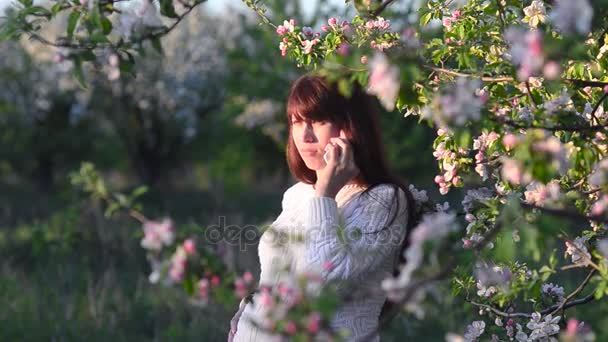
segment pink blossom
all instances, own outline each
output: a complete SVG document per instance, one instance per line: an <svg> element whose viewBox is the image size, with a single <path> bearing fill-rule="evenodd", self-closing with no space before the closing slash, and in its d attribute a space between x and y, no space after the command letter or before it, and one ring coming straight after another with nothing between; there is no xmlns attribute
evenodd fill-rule
<svg viewBox="0 0 608 342"><path fill-rule="evenodd" d="M287 54L287 50L288 46L286 43L282 42L280 42L279 46L280 52L281 50L281 55L284 56Z"/></svg>
<svg viewBox="0 0 608 342"><path fill-rule="evenodd" d="M371 21L367 21L366 26L366 28L370 30L374 28L374 22L370 20Z"/></svg>
<svg viewBox="0 0 608 342"><path fill-rule="evenodd" d="M441 175L437 175L436 177L435 175L434 181L436 184L440 184L445 182L443 176Z"/></svg>
<svg viewBox="0 0 608 342"><path fill-rule="evenodd" d="M327 261L323 263L322 268L327 271L328 271L332 270L335 266L332 262L328 261Z"/></svg>
<svg viewBox="0 0 608 342"><path fill-rule="evenodd" d="M349 44L345 42L343 42L338 46L337 51L339 55L345 56L349 54Z"/></svg>
<svg viewBox="0 0 608 342"><path fill-rule="evenodd" d="M211 285L214 287L216 287L220 285L220 277L216 275L213 275L211 278Z"/></svg>
<svg viewBox="0 0 608 342"><path fill-rule="evenodd" d="M329 27L325 25L323 25L322 24L321 29L323 32L327 32L329 31Z"/></svg>
<svg viewBox="0 0 608 342"><path fill-rule="evenodd" d="M383 54L377 52L370 64L370 74L367 92L378 97L383 106L390 111L394 109L400 86L399 69L395 66L390 64L388 58Z"/></svg>
<svg viewBox="0 0 608 342"><path fill-rule="evenodd" d="M513 134L507 134L503 137L502 142L503 146L508 150L511 150L517 144L518 140L518 138Z"/></svg>
<svg viewBox="0 0 608 342"><path fill-rule="evenodd" d="M445 43L448 44L452 42L452 38L448 37L449 38L445 38Z"/></svg>
<svg viewBox="0 0 608 342"><path fill-rule="evenodd" d="M196 253L196 247L194 242L192 239L188 239L184 241L183 244L184 249L188 255L192 255Z"/></svg>
<svg viewBox="0 0 608 342"><path fill-rule="evenodd" d="M456 19L461 16L461 11L459 10L455 10L452 14L452 18L455 19Z"/></svg>
<svg viewBox="0 0 608 342"><path fill-rule="evenodd" d="M337 25L337 19L334 17L328 19L328 24L333 27Z"/></svg>
<svg viewBox="0 0 608 342"><path fill-rule="evenodd" d="M577 329L579 324L578 320L574 319L569 319L567 323L567 325L565 333L566 336L573 338L575 337L577 333Z"/></svg>
<svg viewBox="0 0 608 342"><path fill-rule="evenodd" d="M285 328L286 333L292 335L296 334L297 330L297 328L296 323L290 320L290 321L287 322Z"/></svg>
<svg viewBox="0 0 608 342"><path fill-rule="evenodd" d="M277 34L282 36L283 35L289 31L284 26L280 25L279 25L276 30L276 32Z"/></svg>
<svg viewBox="0 0 608 342"><path fill-rule="evenodd" d="M345 36L349 37L353 35L354 34L354 30L351 25L347 24L342 26L342 30Z"/></svg>
<svg viewBox="0 0 608 342"><path fill-rule="evenodd" d="M198 292L199 296L203 298L207 298L209 294L209 281L207 278L203 278L201 279L200 279L197 285L198 289Z"/></svg>
<svg viewBox="0 0 608 342"><path fill-rule="evenodd" d="M145 249L157 251L160 251L163 245L167 246L173 243L174 236L173 227L173 223L171 219L165 218L162 222L152 221L148 221L144 222L143 227L144 233L144 237L141 242L141 246Z"/></svg>
<svg viewBox="0 0 608 342"><path fill-rule="evenodd" d="M279 25L276 30L277 34L282 35L286 34L288 32L294 32L295 28L295 20L292 19L288 21L286 19L283 23L283 25Z"/></svg>
<svg viewBox="0 0 608 342"><path fill-rule="evenodd" d="M546 78L550 80L552 80L557 79L560 75L561 71L561 67L560 66L557 62L553 61L548 61L550 62L546 63L543 69L543 73Z"/></svg>
<svg viewBox="0 0 608 342"><path fill-rule="evenodd" d="M544 64L544 57L541 33L535 30L533 31L525 31L521 29L513 27L508 29L505 33L505 40L508 41L511 46L509 53L514 64L519 65L518 74L518 79L526 81L529 77L538 73Z"/></svg>
<svg viewBox="0 0 608 342"><path fill-rule="evenodd" d="M321 320L321 316L319 312L313 312L309 315L307 325L307 329L309 333L316 334L320 329Z"/></svg>
<svg viewBox="0 0 608 342"><path fill-rule="evenodd" d="M385 19L381 17L377 17L379 18L373 22L374 26L375 27L381 30L388 30L390 27L390 21Z"/></svg>
<svg viewBox="0 0 608 342"><path fill-rule="evenodd" d="M185 249L181 246L179 246L176 251L171 258L171 261L169 273L170 278L175 282L181 282L183 279L185 273L185 269L187 264L187 255Z"/></svg>
<svg viewBox="0 0 608 342"><path fill-rule="evenodd" d="M302 31L306 37L310 38L314 35L313 30L311 27L304 27L303 26Z"/></svg>
<svg viewBox="0 0 608 342"><path fill-rule="evenodd" d="M313 50L314 44L315 46L318 42L318 39L315 39L311 40L306 40L301 43L304 48L304 53L306 54L310 54Z"/></svg>
<svg viewBox="0 0 608 342"><path fill-rule="evenodd" d="M251 272L247 271L243 274L243 280L248 284L252 282L253 280L253 276Z"/></svg>
<svg viewBox="0 0 608 342"><path fill-rule="evenodd" d="M235 289L237 296L241 297L242 298L246 296L247 294L247 286L245 282L242 278L238 278L236 279L235 280Z"/></svg>
<svg viewBox="0 0 608 342"><path fill-rule="evenodd" d="M592 205L591 212L594 215L598 216L603 214L608 206L608 197L607 195L603 195L600 200L599 200Z"/></svg>
<svg viewBox="0 0 608 342"><path fill-rule="evenodd" d="M451 26L452 22L452 18L448 17L447 17L442 20L442 22L443 26L449 29Z"/></svg>
<svg viewBox="0 0 608 342"><path fill-rule="evenodd" d="M603 92L607 94L608 94L608 85L606 85L605 87L604 85Z"/></svg>
<svg viewBox="0 0 608 342"><path fill-rule="evenodd" d="M502 163L502 167L501 171L502 173L502 177L507 181L513 184L518 185L522 183L523 179L523 172L518 162L515 160L508 158L503 158Z"/></svg>
<svg viewBox="0 0 608 342"><path fill-rule="evenodd" d="M270 308L274 307L275 303L274 299L273 298L269 292L265 291L264 291L260 293L259 298L260 302L264 307L269 308Z"/></svg>

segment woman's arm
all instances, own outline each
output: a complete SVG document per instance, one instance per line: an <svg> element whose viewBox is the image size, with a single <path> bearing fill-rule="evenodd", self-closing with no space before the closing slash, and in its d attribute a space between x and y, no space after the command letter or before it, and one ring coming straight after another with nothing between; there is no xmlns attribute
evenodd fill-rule
<svg viewBox="0 0 608 342"><path fill-rule="evenodd" d="M347 217L340 219L336 201L330 197L314 197L309 200L306 216L306 221L308 236L306 248L306 260L308 265L322 265L327 263L331 266L324 271L324 275L327 280L335 279L344 280L356 280L373 270L388 258L393 258L400 247L404 237L407 221L407 200L403 191L399 189L399 200L395 195L395 187L383 184L356 198L352 210L345 211Z"/></svg>

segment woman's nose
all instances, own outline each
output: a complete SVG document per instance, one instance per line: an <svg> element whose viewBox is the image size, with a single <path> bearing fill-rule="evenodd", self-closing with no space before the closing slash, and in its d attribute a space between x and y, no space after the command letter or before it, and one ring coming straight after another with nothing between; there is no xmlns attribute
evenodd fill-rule
<svg viewBox="0 0 608 342"><path fill-rule="evenodd" d="M316 138L312 125L308 124L307 124L304 129L303 136L303 141L309 143L315 142Z"/></svg>

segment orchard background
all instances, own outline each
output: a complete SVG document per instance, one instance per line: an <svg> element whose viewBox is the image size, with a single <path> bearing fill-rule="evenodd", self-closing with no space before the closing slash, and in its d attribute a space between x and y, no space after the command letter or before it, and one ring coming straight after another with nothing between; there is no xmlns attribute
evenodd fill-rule
<svg viewBox="0 0 608 342"><path fill-rule="evenodd" d="M423 218L414 232L400 275L377 284L396 304L395 318L380 325L383 340L602 341L608 339L605 297L608 292L608 179L606 99L608 95L608 0L311 1L222 1L70 0L39 2L23 0L5 4L0 23L0 224L2 340L224 340L240 298L256 288L258 238L279 211L282 192L293 182L283 160L286 131L284 104L290 82L306 71L321 71L347 95L355 81L378 98L387 153L397 174L411 183ZM320 334L341 337L326 324L340 299L329 285L317 296L293 287L298 296L282 308L285 293L270 293L267 299L272 320L266 328L303 341ZM317 282L314 274L303 280Z"/></svg>

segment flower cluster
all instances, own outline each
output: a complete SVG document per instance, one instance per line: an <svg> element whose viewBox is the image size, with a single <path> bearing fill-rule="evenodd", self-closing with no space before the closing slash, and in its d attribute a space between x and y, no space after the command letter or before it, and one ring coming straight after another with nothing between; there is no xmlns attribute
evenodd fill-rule
<svg viewBox="0 0 608 342"><path fill-rule="evenodd" d="M540 206L560 200L561 196L560 186L557 181L552 181L545 185L541 183L534 181L526 186L526 190L524 193L525 202L531 204L535 205Z"/></svg>
<svg viewBox="0 0 608 342"><path fill-rule="evenodd" d="M373 58L369 63L370 74L367 92L378 97L383 106L390 111L394 109L400 86L399 68L395 65L391 65L387 57L382 53L376 53Z"/></svg>
<svg viewBox="0 0 608 342"><path fill-rule="evenodd" d="M294 337L313 337L325 340L332 338L332 333L329 328L328 318L315 308L319 307L316 301L324 301L327 296L336 296L331 286L323 285L323 277L318 273L311 272L296 275L288 271L280 283L272 287L263 287L254 297L255 304L259 309L260 314L255 323L271 333L276 333ZM331 312L336 309L332 307L324 307Z"/></svg>
<svg viewBox="0 0 608 342"><path fill-rule="evenodd" d="M162 222L154 221L145 221L143 225L144 237L141 241L141 245L144 249L156 252L158 252L165 246L169 246L173 243L174 237L174 229L172 220L166 217Z"/></svg>
<svg viewBox="0 0 608 342"><path fill-rule="evenodd" d="M541 314L537 312L532 314L531 320L525 325L531 331L529 335L524 332L522 326L517 323L517 333L515 337L517 341L522 342L543 340L550 340L549 337L558 334L560 330L558 323L562 317L558 316L554 317L552 315L548 315L543 318Z"/></svg>
<svg viewBox="0 0 608 342"><path fill-rule="evenodd" d="M586 243L589 239L589 236L576 237L574 241L565 241L566 249L566 254L571 256L573 264L588 264L591 260L591 256L587 248Z"/></svg>
<svg viewBox="0 0 608 342"><path fill-rule="evenodd" d="M511 48L508 52L507 56L514 64L518 66L517 75L519 80L526 81L531 76L537 75L543 67L545 58L544 57L542 35L539 31L534 30L530 31L525 30L519 27L510 27L505 33L505 39L509 44Z"/></svg>
<svg viewBox="0 0 608 342"><path fill-rule="evenodd" d="M427 242L440 240L444 238L452 232L457 231L459 227L454 213L441 211L424 215L422 221L417 227L413 229L410 239L410 245L406 250L404 255L407 262L399 271L398 277L384 279L382 283L382 287L386 292L389 299L393 301L400 301L410 289L411 282L414 277L414 272L420 268L423 263ZM424 297L423 293L424 289L418 289L421 291L413 298L420 300ZM435 246L431 253L436 253L438 245ZM415 305L410 306L415 308Z"/></svg>
<svg viewBox="0 0 608 342"><path fill-rule="evenodd" d="M488 132L490 133L483 132L478 138L474 139L473 149L479 151L475 156L475 164L476 162L475 170L482 178L483 181L488 180L489 170L488 160L486 154L487 149L491 147L495 141L499 139L500 135L494 131Z"/></svg>
<svg viewBox="0 0 608 342"><path fill-rule="evenodd" d="M442 95L434 98L430 106L426 106L421 112L422 118L431 119L440 127L445 127L451 124L457 126L463 126L469 122L479 120L481 116L481 111L488 98L487 93L481 89L481 84L478 80L468 79L464 77L458 77L456 82L450 85Z"/></svg>
<svg viewBox="0 0 608 342"><path fill-rule="evenodd" d="M465 166L470 160L467 156L468 155L468 151L460 147L455 147L453 141L452 137L445 129L441 128L437 132L438 136L437 141L433 155L439 163L440 169L444 173L439 175L435 176L434 181L439 187L439 191L443 195L447 194L451 186L461 186L462 180L459 174L459 170Z"/></svg>
<svg viewBox="0 0 608 342"><path fill-rule="evenodd" d="M541 293L545 295L558 302L560 302L564 300L565 295L564 288L560 286L556 285L552 283L546 283L542 285L541 289Z"/></svg>

